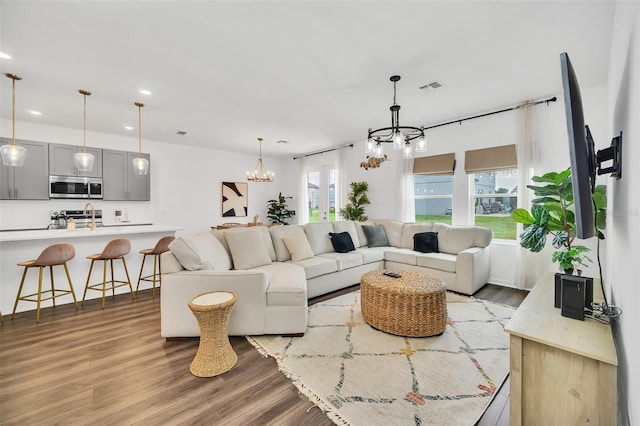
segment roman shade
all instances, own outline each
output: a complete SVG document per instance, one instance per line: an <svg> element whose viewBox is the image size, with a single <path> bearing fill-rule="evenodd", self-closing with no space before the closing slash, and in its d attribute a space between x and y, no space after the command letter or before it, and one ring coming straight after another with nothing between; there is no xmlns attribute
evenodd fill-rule
<svg viewBox="0 0 640 426"><path fill-rule="evenodd" d="M414 158L413 174L428 175L453 175L454 173L456 161L455 160L455 153L450 153L438 155Z"/></svg>
<svg viewBox="0 0 640 426"><path fill-rule="evenodd" d="M508 170L517 169L517 165L516 144L508 145L474 150L469 150L465 152L465 170L467 174L478 173L489 171Z"/></svg>

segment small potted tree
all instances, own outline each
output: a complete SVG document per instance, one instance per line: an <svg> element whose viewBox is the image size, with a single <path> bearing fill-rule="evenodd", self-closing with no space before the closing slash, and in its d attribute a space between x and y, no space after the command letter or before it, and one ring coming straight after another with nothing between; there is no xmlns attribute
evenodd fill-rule
<svg viewBox="0 0 640 426"><path fill-rule="evenodd" d="M512 218L517 222L526 226L520 237L520 245L533 252L540 252L545 246L548 233L553 235L552 246L557 249L552 255L552 261L558 263L561 270L567 273L571 273L586 261L592 262L584 253L591 251L588 247L572 244L575 237L575 217L571 207L573 203L573 194L570 168L559 173L550 172L543 175L532 177L532 181L541 185L526 185L529 189L533 190L536 197L532 202L531 212L521 208L515 209L512 213ZM596 227L598 238L604 239L604 235L600 230L605 227L606 198L604 186L597 186L593 195L596 217Z"/></svg>
<svg viewBox="0 0 640 426"><path fill-rule="evenodd" d="M365 214L365 205L370 204L370 202L367 196L368 187L368 183L363 181L364 182L353 182L350 184L351 190L347 197L349 201L344 208L339 211L340 215L346 220L365 221L369 218Z"/></svg>
<svg viewBox="0 0 640 426"><path fill-rule="evenodd" d="M277 199L272 199L267 202L268 210L267 218L271 219L271 224L281 224L286 225L289 223L285 220L295 216L295 210L292 210L287 207L287 200L293 198L290 196L284 196L280 192Z"/></svg>

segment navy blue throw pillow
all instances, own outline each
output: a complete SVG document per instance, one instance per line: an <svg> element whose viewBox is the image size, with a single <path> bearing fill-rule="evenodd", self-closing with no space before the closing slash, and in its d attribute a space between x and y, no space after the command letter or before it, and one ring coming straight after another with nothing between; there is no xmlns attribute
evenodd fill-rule
<svg viewBox="0 0 640 426"><path fill-rule="evenodd" d="M424 232L420 233L416 233L413 237L414 241L414 250L425 253L439 253L437 232Z"/></svg>
<svg viewBox="0 0 640 426"><path fill-rule="evenodd" d="M355 250L355 246L354 245L351 237L348 232L343 232L341 233L329 233L330 239L335 251L339 253L346 253Z"/></svg>

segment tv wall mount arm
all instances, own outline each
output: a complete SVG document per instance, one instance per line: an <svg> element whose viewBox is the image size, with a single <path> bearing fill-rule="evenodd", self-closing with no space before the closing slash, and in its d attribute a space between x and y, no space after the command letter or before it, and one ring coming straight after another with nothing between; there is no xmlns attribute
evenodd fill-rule
<svg viewBox="0 0 640 426"><path fill-rule="evenodd" d="M595 161L598 175L609 174L613 177L615 177L619 180L622 176L622 130L619 135L613 138L609 147L601 150L598 150L595 156ZM593 144L593 140L588 126L585 126L589 143ZM603 163L607 162L612 160L612 164L608 167L603 167Z"/></svg>

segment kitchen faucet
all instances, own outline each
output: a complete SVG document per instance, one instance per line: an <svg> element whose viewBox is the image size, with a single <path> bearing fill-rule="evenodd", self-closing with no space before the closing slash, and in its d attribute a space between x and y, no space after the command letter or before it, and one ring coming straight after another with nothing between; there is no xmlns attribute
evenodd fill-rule
<svg viewBox="0 0 640 426"><path fill-rule="evenodd" d="M95 210L93 205L89 202L87 202L84 207L84 211L83 214L87 216L87 208L90 207L91 209L92 218L90 225L87 226L93 231L97 230L96 229L95 220Z"/></svg>

